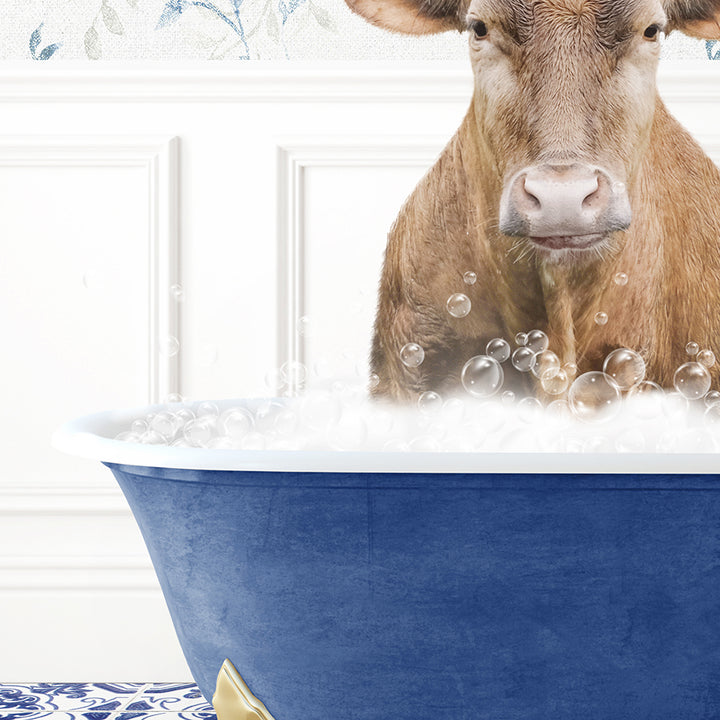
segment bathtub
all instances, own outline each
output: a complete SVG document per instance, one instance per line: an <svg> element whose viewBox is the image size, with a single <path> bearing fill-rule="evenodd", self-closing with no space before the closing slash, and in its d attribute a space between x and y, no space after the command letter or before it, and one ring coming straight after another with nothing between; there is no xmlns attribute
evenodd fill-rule
<svg viewBox="0 0 720 720"><path fill-rule="evenodd" d="M57 448L106 463L119 483L143 534L190 670L207 700L215 698L220 720L590 720L720 718L720 464L716 455L625 455L211 451L136 445L109 440L150 408L94 415L67 424L53 438ZM229 706L219 701L224 682L234 696Z"/></svg>

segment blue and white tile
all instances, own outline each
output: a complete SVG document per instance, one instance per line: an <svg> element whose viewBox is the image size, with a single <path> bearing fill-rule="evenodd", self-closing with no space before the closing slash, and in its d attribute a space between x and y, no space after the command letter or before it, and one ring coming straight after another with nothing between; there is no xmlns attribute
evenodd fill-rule
<svg viewBox="0 0 720 720"><path fill-rule="evenodd" d="M54 712L63 711L111 713L123 710L147 685L143 683L29 683L25 684L0 685L0 714L6 709L17 711L34 712L47 711Z"/></svg>
<svg viewBox="0 0 720 720"><path fill-rule="evenodd" d="M190 683L181 684L175 683L153 683L144 689L140 696L128 706L125 710L156 711L162 711L171 713L194 714L202 714L202 717L214 717L214 712L211 705L204 699L197 685Z"/></svg>
<svg viewBox="0 0 720 720"><path fill-rule="evenodd" d="M27 683L0 685L0 720L217 720L212 706L205 701L196 685L192 683Z"/></svg>

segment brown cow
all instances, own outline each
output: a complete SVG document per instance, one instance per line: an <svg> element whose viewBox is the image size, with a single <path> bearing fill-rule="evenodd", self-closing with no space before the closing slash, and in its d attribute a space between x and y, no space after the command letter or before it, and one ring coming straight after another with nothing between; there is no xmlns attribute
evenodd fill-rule
<svg viewBox="0 0 720 720"><path fill-rule="evenodd" d="M660 33L675 30L706 39L720 39L720 0L613 0L472 0L468 6L461 0L347 0L354 11L384 28L415 34L467 28L474 79L474 99L458 131L404 205L390 233L383 270L371 360L372 369L380 378L375 394L411 401L428 388L443 391L456 386L464 361L484 351L487 340L537 328L545 330L562 363L576 363L580 372L602 368L603 357L616 346L636 349L646 359L649 379L671 388L675 369L688 359L684 347L690 339L717 352L720 339L720 172L686 131L670 115L656 92ZM453 318L445 307L449 295L463 291L473 304L467 317ZM407 368L399 359L400 349L410 341L425 349L425 361L417 368ZM465 271L477 272L476 285L463 283ZM630 276L624 287L612 281L619 271ZM598 312L607 313L608 323L599 326L594 319ZM716 386L720 369L717 363L710 371ZM527 383L528 375L516 376L514 382Z"/></svg>

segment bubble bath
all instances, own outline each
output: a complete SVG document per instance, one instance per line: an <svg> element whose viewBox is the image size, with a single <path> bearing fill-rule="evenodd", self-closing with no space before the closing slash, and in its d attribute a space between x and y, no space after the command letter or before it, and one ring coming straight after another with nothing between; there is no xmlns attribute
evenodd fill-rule
<svg viewBox="0 0 720 720"><path fill-rule="evenodd" d="M134 420L115 439L133 443L219 450L311 450L409 452L539 452L568 453L714 452L720 450L720 392L712 390L709 369L716 362L713 352L689 341L686 348L689 360L676 368L673 390L665 390L647 378L644 358L631 348L617 348L606 356L602 369L578 375L574 363L561 364L543 331L536 329L515 336L515 348L504 338L490 339L483 354L469 358L459 374L463 391L446 397L432 390L419 393L415 405L397 405L368 395L379 379L373 374L347 382L335 380L324 390L303 390L309 374L302 362L290 362L268 373L269 382L300 391L300 395L224 404L222 409L214 402L183 403L181 396L171 396L169 404ZM504 387L505 367L533 376L543 398L519 397ZM410 341L401 348L398 360L413 371L424 363L424 348Z"/></svg>

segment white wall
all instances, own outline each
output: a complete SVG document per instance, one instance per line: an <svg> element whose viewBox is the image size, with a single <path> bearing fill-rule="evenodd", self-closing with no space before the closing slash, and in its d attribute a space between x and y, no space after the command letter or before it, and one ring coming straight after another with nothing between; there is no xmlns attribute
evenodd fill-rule
<svg viewBox="0 0 720 720"><path fill-rule="evenodd" d="M265 373L288 359L299 359L312 367L323 357L339 372L351 373L366 353L384 237L402 201L460 123L472 91L466 65L435 63L424 66L252 65L237 70L205 65L166 68L6 67L0 71L0 287L1 382L0 445L5 460L0 475L0 680L175 680L189 677L139 533L107 469L63 456L48 447L49 434L62 420L97 409L144 404L176 391L195 399L266 394ZM677 63L661 75L661 87L671 108L720 161L718 67ZM166 336L178 337L180 350L175 357L162 353ZM298 333L297 319L308 315L315 330L309 337ZM168 289L176 282L184 288L184 301L177 303Z"/></svg>

